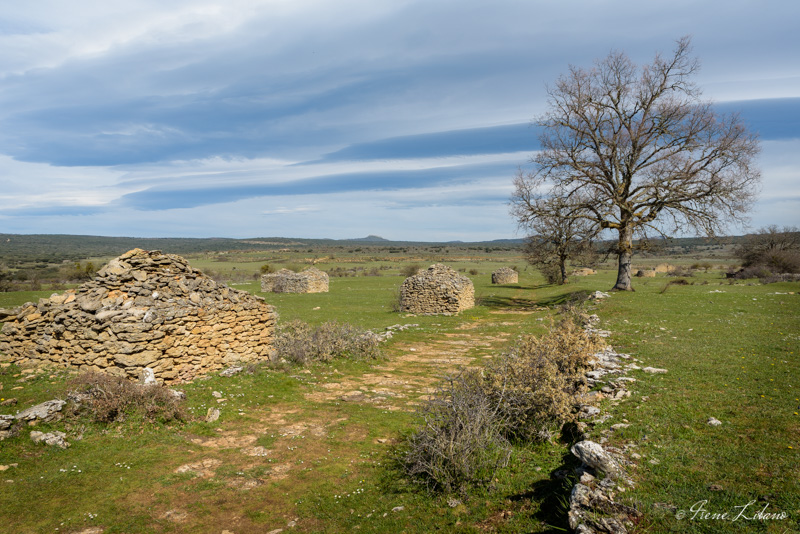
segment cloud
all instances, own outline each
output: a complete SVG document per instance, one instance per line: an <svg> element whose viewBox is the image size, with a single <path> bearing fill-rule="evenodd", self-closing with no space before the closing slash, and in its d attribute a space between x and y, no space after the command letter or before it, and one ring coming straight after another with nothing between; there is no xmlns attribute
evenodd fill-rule
<svg viewBox="0 0 800 534"><path fill-rule="evenodd" d="M348 216L356 229L374 225L406 239L391 225L366 218L397 217L407 231L460 239L513 229L504 204L512 174L537 146L537 133L529 121L547 108L546 87L572 64L587 67L613 49L627 51L636 62L649 62L657 50L668 52L677 37L690 33L703 66L696 80L723 111L737 111L765 142L798 138L800 110L798 44L795 34L800 2L779 2L766 9L753 3L698 3L687 0L640 2L578 0L571 4L467 0L327 1L315 0L123 0L101 3L43 1L9 3L0 10L0 78L4 86L0 96L0 204L7 229L174 235L254 235L248 230L266 221L277 231L329 231L339 237L367 234L347 230ZM772 198L773 183L787 184L796 161L780 167L773 164L790 145L779 144L764 153L765 200ZM505 220L491 223L483 213Z"/></svg>

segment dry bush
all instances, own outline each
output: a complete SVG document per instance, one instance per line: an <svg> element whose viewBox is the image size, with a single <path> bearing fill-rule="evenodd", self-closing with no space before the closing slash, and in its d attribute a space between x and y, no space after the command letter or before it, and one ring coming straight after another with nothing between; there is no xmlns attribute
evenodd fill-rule
<svg viewBox="0 0 800 534"><path fill-rule="evenodd" d="M400 272L403 277L407 278L418 274L422 267L417 264L405 265L407 266L402 267Z"/></svg>
<svg viewBox="0 0 800 534"><path fill-rule="evenodd" d="M490 487L498 469L506 465L510 456L510 445L502 434L504 423L495 401L486 395L480 372L468 369L458 376L447 378L430 400L423 404L419 411L422 420L417 430L407 438L399 458L407 474L426 486L430 491L457 492L464 494L472 486Z"/></svg>
<svg viewBox="0 0 800 534"><path fill-rule="evenodd" d="M490 487L496 470L508 463L510 439L539 441L549 439L563 424L574 420L575 395L585 388L585 370L592 355L603 346L602 340L585 332L580 323L581 313L568 310L567 316L544 336L522 338L510 351L493 359L483 371L467 370L458 376L446 379L435 395L420 408L421 421L417 430L406 439L400 459L406 473L423 483L431 490L462 493L472 486Z"/></svg>
<svg viewBox="0 0 800 534"><path fill-rule="evenodd" d="M574 317L566 317L542 337L529 336L523 337L509 351L490 361L484 372L484 385L488 396L498 404L506 424L505 434L510 438L529 440L548 440L563 424L573 421L574 395L585 388L585 373L590 357L602 347L602 341L586 333Z"/></svg>
<svg viewBox="0 0 800 534"><path fill-rule="evenodd" d="M278 327L276 335L275 346L278 357L302 365L316 361L329 361L336 358L342 357L361 360L378 358L381 354L378 340L371 332L359 329L352 325L330 321L315 328L300 320L293 320Z"/></svg>
<svg viewBox="0 0 800 534"><path fill-rule="evenodd" d="M139 416L147 421L164 423L176 420L181 421L186 420L186 413L177 396L167 387L159 384L143 385L131 381L126 378L95 372L84 372L75 377L69 384L71 393L67 397L76 400L76 412L87 412L94 421L102 423L119 422L131 416Z"/></svg>

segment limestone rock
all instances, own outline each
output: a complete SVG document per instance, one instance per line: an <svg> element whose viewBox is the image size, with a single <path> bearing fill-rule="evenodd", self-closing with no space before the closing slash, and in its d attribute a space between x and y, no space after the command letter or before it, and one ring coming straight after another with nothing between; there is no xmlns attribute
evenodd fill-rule
<svg viewBox="0 0 800 534"><path fill-rule="evenodd" d="M261 288L262 292L288 293L308 293L329 292L329 277L327 273L313 267L311 267L299 273L286 269L281 269L279 272L262 275L261 282Z"/></svg>
<svg viewBox="0 0 800 534"><path fill-rule="evenodd" d="M605 451L601 445L595 442L586 440L579 442L572 446L571 451L578 459L588 466L600 472L604 473L611 478L615 478L621 475L622 471L620 465L610 454Z"/></svg>
<svg viewBox="0 0 800 534"><path fill-rule="evenodd" d="M50 422L55 421L61 418L61 411L66 402L65 400L53 400L47 401L22 411L15 416L17 420L24 421L32 421L39 420L45 422Z"/></svg>
<svg viewBox="0 0 800 534"><path fill-rule="evenodd" d="M31 431L30 436L34 443L44 443L50 446L57 446L63 449L67 449L70 445L66 440L66 434L60 431L56 431L49 433L44 433L36 431Z"/></svg>
<svg viewBox="0 0 800 534"><path fill-rule="evenodd" d="M469 278L461 275L452 269L442 264L434 264L427 269L405 279L400 289L400 308L404 311L420 315L445 315L456 314L474 306L474 286Z"/></svg>

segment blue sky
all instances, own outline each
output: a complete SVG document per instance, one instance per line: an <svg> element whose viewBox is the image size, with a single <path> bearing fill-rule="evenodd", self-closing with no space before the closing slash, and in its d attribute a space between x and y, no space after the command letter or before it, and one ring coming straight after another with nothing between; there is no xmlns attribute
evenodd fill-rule
<svg viewBox="0 0 800 534"><path fill-rule="evenodd" d="M353 238L374 234L395 240L472 241L519 237L507 207L514 173L538 147L532 119L546 110L546 87L571 65L588 66L613 50L624 50L637 62L648 63L656 52L670 53L677 38L689 34L702 67L695 80L723 112L738 112L761 137L763 188L750 225L800 225L800 44L796 34L800 1L666 1L402 0L231 0L76 2L4 2L0 9L0 230L6 233L59 233L155 237L257 237Z"/></svg>

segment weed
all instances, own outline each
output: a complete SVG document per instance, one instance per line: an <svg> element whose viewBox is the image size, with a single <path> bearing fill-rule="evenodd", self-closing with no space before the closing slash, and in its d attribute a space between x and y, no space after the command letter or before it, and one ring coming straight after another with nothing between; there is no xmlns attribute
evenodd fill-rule
<svg viewBox="0 0 800 534"><path fill-rule="evenodd" d="M440 386L432 398L422 406L419 412L422 420L417 430L407 438L405 445L401 450L401 461L407 474L426 486L430 491L457 492L464 495L471 486L491 486L496 471L507 464L511 451L510 445L502 434L504 424L496 403L485 392L480 373L474 370L467 370L456 376L447 378Z"/></svg>
<svg viewBox="0 0 800 534"><path fill-rule="evenodd" d="M484 387L488 396L496 402L506 424L504 431L507 437L526 440L547 441L563 424L573 420L574 395L585 387L584 373L589 359L599 348L601 342L584 331L573 318L563 319L542 337L524 336L507 352L493 359L484 370Z"/></svg>
<svg viewBox="0 0 800 534"><path fill-rule="evenodd" d="M87 412L94 421L101 423L107 423L124 420L127 416L138 415L148 421L161 423L186 420L186 414L178 399L169 388L159 384L141 385L122 377L117 377L103 373L85 372L78 375L68 383L71 392L68 396L76 401L75 413Z"/></svg>
<svg viewBox="0 0 800 534"><path fill-rule="evenodd" d="M335 321L328 321L315 328L300 320L294 320L280 326L277 332L275 346L278 357L302 365L317 361L327 362L335 358L348 358L358 360L366 360L379 358L381 354L378 339L370 332L345 323L339 323Z"/></svg>

